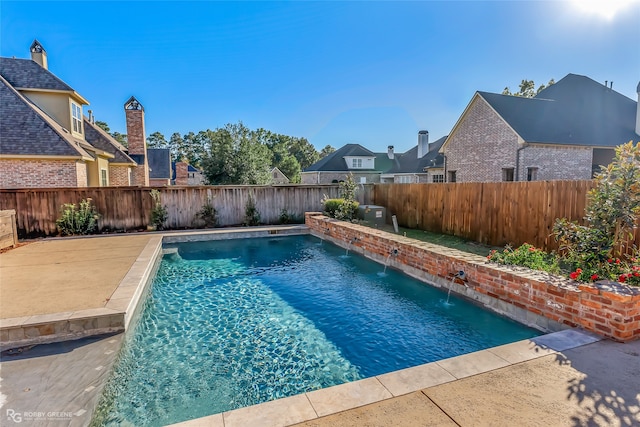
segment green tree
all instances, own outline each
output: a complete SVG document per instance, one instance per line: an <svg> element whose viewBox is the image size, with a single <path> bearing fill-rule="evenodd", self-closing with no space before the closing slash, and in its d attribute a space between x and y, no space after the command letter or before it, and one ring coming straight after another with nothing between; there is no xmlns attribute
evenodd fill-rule
<svg viewBox="0 0 640 427"><path fill-rule="evenodd" d="M110 133L110 128L108 124L106 122L102 121L96 121L95 124L97 126L104 130L105 132Z"/></svg>
<svg viewBox="0 0 640 427"><path fill-rule="evenodd" d="M316 162L320 159L320 155L315 148L306 138L302 137L303 138L294 137L291 141L289 152L296 158L300 165L303 170Z"/></svg>
<svg viewBox="0 0 640 427"><path fill-rule="evenodd" d="M234 124L227 124L223 128L212 131L209 135L209 146L202 159L202 167L209 184L246 184L261 185L266 184L271 180L270 173L273 155L268 146L260 141L260 131L252 131L241 122Z"/></svg>
<svg viewBox="0 0 640 427"><path fill-rule="evenodd" d="M95 125L99 127L111 135L114 139L125 147L127 147L128 146L127 141L127 136L126 134L122 134L118 132L110 132L110 128L108 124L106 122L102 121L97 121L96 120Z"/></svg>
<svg viewBox="0 0 640 427"><path fill-rule="evenodd" d="M180 133L176 132L171 135L168 145L169 146L172 159L179 161L186 157L184 153L185 153L185 149L184 145L185 143Z"/></svg>
<svg viewBox="0 0 640 427"><path fill-rule="evenodd" d="M126 134L122 134L118 132L115 132L111 133L111 135L114 139L125 147L128 147L127 135Z"/></svg>
<svg viewBox="0 0 640 427"><path fill-rule="evenodd" d="M536 91L534 80L525 80L521 81L518 92L512 93L509 88L510 87L505 87L502 93L504 95L509 95L523 97L531 98L535 96L539 93L544 89L554 84L556 80L550 79L547 85L541 84Z"/></svg>
<svg viewBox="0 0 640 427"><path fill-rule="evenodd" d="M319 157L322 158L323 158L332 153L336 151L336 150L333 146L329 145L326 145L320 152Z"/></svg>
<svg viewBox="0 0 640 427"><path fill-rule="evenodd" d="M280 162L278 167L287 177L291 183L300 183L301 177L301 169L300 165L295 157L288 155Z"/></svg>
<svg viewBox="0 0 640 427"><path fill-rule="evenodd" d="M163 134L157 131L148 136L147 139L147 146L150 148L168 148L169 143L166 140Z"/></svg>

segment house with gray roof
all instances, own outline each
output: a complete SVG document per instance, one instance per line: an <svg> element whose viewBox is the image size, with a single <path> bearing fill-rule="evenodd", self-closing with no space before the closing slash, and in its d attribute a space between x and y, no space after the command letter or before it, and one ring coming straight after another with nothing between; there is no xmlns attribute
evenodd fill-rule
<svg viewBox="0 0 640 427"><path fill-rule="evenodd" d="M83 116L83 107L90 103L72 88L48 70L47 53L36 39L30 47L31 59L0 58L0 98L2 109L0 116L0 188L73 187L131 185L131 170L137 166L124 147L95 124L92 117Z"/></svg>
<svg viewBox="0 0 640 427"><path fill-rule="evenodd" d="M615 147L630 141L638 142L640 138L640 115L637 102L613 90L611 86L599 83L585 76L570 74L548 87L532 98L528 98L477 91L438 152L444 156L446 182L560 180L591 179L593 174L612 161ZM637 89L640 100L640 84Z"/></svg>
<svg viewBox="0 0 640 427"><path fill-rule="evenodd" d="M375 153L358 144L347 144L304 170L301 174L301 180L303 184L324 184L335 183L345 180L350 173L356 183L403 183L444 182L443 157L438 151L446 138L441 138L433 143L429 143L429 135L427 131L419 131L418 136L418 145L404 153L396 153L393 146L389 145L386 153Z"/></svg>

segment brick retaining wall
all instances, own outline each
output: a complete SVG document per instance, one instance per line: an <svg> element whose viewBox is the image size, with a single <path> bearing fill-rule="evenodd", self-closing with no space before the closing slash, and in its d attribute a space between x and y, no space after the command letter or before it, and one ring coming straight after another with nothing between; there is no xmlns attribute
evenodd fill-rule
<svg viewBox="0 0 640 427"><path fill-rule="evenodd" d="M525 323L547 330L556 330L562 327L578 327L618 341L630 341L640 338L640 288L609 282L600 282L593 284L581 284L570 280L531 270L491 264L483 257L354 224L328 218L319 213L307 212L304 220L313 235L330 240L382 263L387 262L392 267L400 269L421 280L429 282L436 286L448 288L457 293L478 301L491 308ZM452 276L461 269L467 274L464 282ZM397 254L389 256L396 250Z"/></svg>

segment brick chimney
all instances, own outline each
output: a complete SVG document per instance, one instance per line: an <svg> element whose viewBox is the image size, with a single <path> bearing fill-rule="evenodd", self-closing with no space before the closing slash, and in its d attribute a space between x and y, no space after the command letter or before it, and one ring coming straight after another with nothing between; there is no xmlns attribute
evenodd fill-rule
<svg viewBox="0 0 640 427"><path fill-rule="evenodd" d="M420 158L424 157L429 151L429 132L425 130L422 130L418 132L418 142L417 157Z"/></svg>
<svg viewBox="0 0 640 427"><path fill-rule="evenodd" d="M143 107L136 98L132 96L124 105L126 120L128 148L128 154L139 165L133 170L132 185L143 186L149 186L149 172L144 122L144 111Z"/></svg>
<svg viewBox="0 0 640 427"><path fill-rule="evenodd" d="M183 161L175 163L175 185L180 186L184 186L188 185L188 163Z"/></svg>
<svg viewBox="0 0 640 427"><path fill-rule="evenodd" d="M35 38L30 48L31 55L31 59L45 69L48 69L47 53L38 40Z"/></svg>

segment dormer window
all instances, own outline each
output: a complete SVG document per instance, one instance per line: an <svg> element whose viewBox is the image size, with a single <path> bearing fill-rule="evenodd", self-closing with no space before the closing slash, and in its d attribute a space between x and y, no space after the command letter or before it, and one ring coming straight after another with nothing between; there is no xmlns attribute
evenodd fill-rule
<svg viewBox="0 0 640 427"><path fill-rule="evenodd" d="M73 131L82 134L82 108L76 104L72 102L72 127Z"/></svg>
<svg viewBox="0 0 640 427"><path fill-rule="evenodd" d="M352 168L362 168L362 159L360 158L356 158L352 159Z"/></svg>

